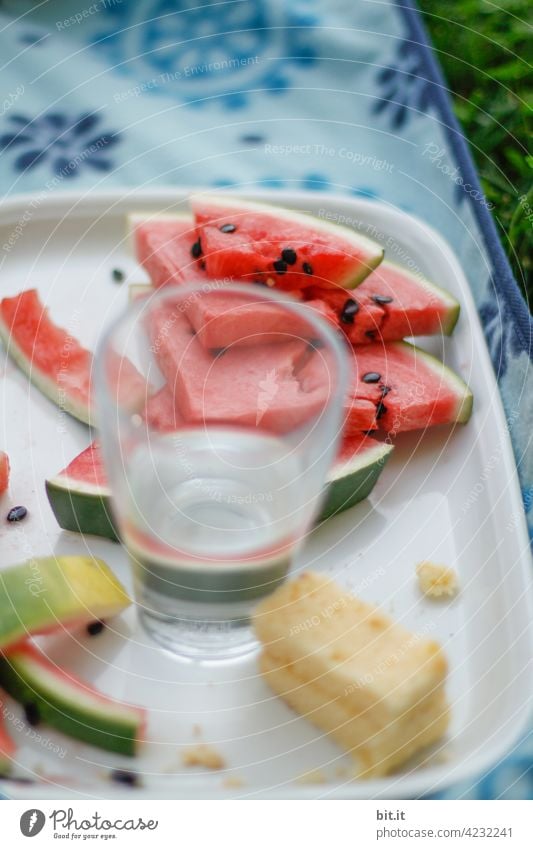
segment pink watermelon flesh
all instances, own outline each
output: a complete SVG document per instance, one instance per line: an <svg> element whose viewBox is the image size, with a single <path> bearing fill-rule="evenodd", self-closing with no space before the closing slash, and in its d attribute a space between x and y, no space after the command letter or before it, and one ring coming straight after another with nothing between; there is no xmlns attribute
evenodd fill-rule
<svg viewBox="0 0 533 849"><path fill-rule="evenodd" d="M458 421L465 421L469 417L471 405L471 394L465 384L455 375L436 360L413 346L402 342L382 344L370 344L353 349L356 372L352 387L353 397L358 400L364 399L373 403L376 409L377 427L389 433L395 433ZM373 382L367 382L370 374Z"/></svg>
<svg viewBox="0 0 533 849"><path fill-rule="evenodd" d="M97 488L101 488L107 485L106 475L98 440L96 440L71 461L64 470L59 473L58 477L62 477L83 482L88 485Z"/></svg>
<svg viewBox="0 0 533 849"><path fill-rule="evenodd" d="M376 420L376 406L372 399L353 397L351 392L347 392L344 402L342 428L344 437L360 436L361 432L373 430L377 427ZM315 391L320 386L327 385L330 379L332 365L329 354L323 350L317 350L312 355L298 372L298 378L305 392ZM355 371L350 383L355 381Z"/></svg>
<svg viewBox="0 0 533 849"><path fill-rule="evenodd" d="M4 452L0 451L0 494L4 493L8 489L9 479L10 467L8 455Z"/></svg>
<svg viewBox="0 0 533 849"><path fill-rule="evenodd" d="M206 275L199 260L192 257L191 248L196 239L195 228L192 218L176 218L171 219L163 218L139 222L134 228L133 236L136 255L139 262L146 270L154 286L159 287L170 284L205 281Z"/></svg>
<svg viewBox="0 0 533 849"><path fill-rule="evenodd" d="M188 423L221 422L236 425L257 426L280 434L302 424L320 412L327 400L329 391L327 386L314 387L306 392L295 374L311 353L307 342L293 341L274 344L259 344L244 351L236 345L220 355L214 355L202 346L185 316L176 312L171 303L152 308L148 321L150 338L160 368L170 388L175 390L182 415Z"/></svg>
<svg viewBox="0 0 533 849"><path fill-rule="evenodd" d="M0 303L0 325L8 350L34 383L51 399L81 420L87 422L91 421L91 376L94 356L65 330L56 326L51 320L36 290L26 290L11 298L4 298ZM146 389L146 382L128 359L111 356L108 360L110 382L115 385L120 402L129 408L135 406L142 399Z"/></svg>
<svg viewBox="0 0 533 849"><path fill-rule="evenodd" d="M184 422L183 418L179 410L176 398L170 388L165 384L158 392L148 399L144 412L144 417L147 423L154 429L161 432L171 432L180 428Z"/></svg>
<svg viewBox="0 0 533 849"><path fill-rule="evenodd" d="M313 299L321 298L335 311L339 325L353 344L367 344L377 339L385 341L395 341L407 336L430 335L451 332L457 320L459 309L458 303L445 292L392 263L383 262L358 288L356 293L313 286L306 290L306 297ZM343 308L349 299L354 300L359 308L351 323L342 320Z"/></svg>
<svg viewBox="0 0 533 849"><path fill-rule="evenodd" d="M227 348L233 345L246 346L278 342L286 342L293 338L302 339L312 339L313 329L306 319L288 310L277 302L253 301L248 297L218 290L193 300L187 311L187 316L204 348L213 349ZM323 301L310 300L307 304L309 311L313 310L336 327L336 316L333 310Z"/></svg>
<svg viewBox="0 0 533 849"><path fill-rule="evenodd" d="M225 198L195 196L191 200L207 274L212 278L241 278L262 282L272 279L277 287L287 290L300 289L314 283L323 287L334 286L352 287L362 281L381 261L383 252L378 245L360 237L351 231L302 214L282 210L278 208ZM280 266L288 251L293 251L296 256Z"/></svg>

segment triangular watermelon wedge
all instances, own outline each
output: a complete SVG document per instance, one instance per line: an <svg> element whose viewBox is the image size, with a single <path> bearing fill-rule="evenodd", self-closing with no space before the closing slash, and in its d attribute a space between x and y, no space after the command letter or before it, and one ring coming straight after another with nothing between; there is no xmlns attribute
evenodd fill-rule
<svg viewBox="0 0 533 849"><path fill-rule="evenodd" d="M353 345L368 344L376 340L393 341L412 336L441 334L451 335L458 319L460 304L448 292L432 283L420 274L416 274L393 263L385 261L365 279L355 293L339 289L312 287L305 290L305 297L313 300L318 299L328 304L336 314L338 324Z"/></svg>
<svg viewBox="0 0 533 849"><path fill-rule="evenodd" d="M47 495L59 525L66 530L117 539L111 520L111 492L107 481L98 443L95 442L82 452L63 471L46 482ZM391 445L381 443L359 434L343 440L337 459L327 479L327 490L319 521L349 508L369 495L393 449Z"/></svg>
<svg viewBox="0 0 533 849"><path fill-rule="evenodd" d="M190 200L202 249L202 256L208 276L212 278L241 278L269 283L283 289L292 290L315 284L323 287L338 286L350 289L358 285L383 259L383 250L377 243L346 227L306 214L278 207L226 196L208 195L193 195Z"/></svg>
<svg viewBox="0 0 533 849"><path fill-rule="evenodd" d="M93 366L93 354L79 343L70 332L55 325L51 319L48 310L41 302L36 289L22 291L14 297L5 297L0 302L0 336L8 353L35 386L61 409L85 423L93 423L91 378ZM117 357L109 363L113 370L110 376L115 379L118 393L124 404L133 407L142 402L147 390L145 380L131 363L125 359Z"/></svg>

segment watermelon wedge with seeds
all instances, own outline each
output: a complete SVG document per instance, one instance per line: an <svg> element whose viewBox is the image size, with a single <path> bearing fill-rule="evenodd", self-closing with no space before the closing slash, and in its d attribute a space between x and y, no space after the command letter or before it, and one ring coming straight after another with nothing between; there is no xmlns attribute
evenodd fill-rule
<svg viewBox="0 0 533 849"><path fill-rule="evenodd" d="M339 286L350 289L358 285L383 259L383 250L378 244L348 228L301 212L226 196L208 195L193 195L190 201L195 218L207 275L212 278L239 278L267 282L286 290L299 289L314 284L325 286Z"/></svg>
<svg viewBox="0 0 533 849"><path fill-rule="evenodd" d="M459 317L460 306L456 299L447 292L420 275L415 274L393 263L385 261L352 293L318 287L310 287L305 292L307 299L320 299L328 304L335 313L339 325L353 345L367 344L378 339L385 341L394 341L411 336L443 334L451 335ZM346 309L347 304L355 304L355 307Z"/></svg>
<svg viewBox="0 0 533 849"><path fill-rule="evenodd" d="M397 433L417 429L424 429L435 425L467 422L472 412L473 397L469 388L461 378L436 358L417 347L406 342L392 342L384 344L371 344L355 348L353 353L356 369L351 391L354 398L370 400L376 405L378 428L389 433Z"/></svg>
<svg viewBox="0 0 533 849"><path fill-rule="evenodd" d="M93 688L70 672L65 671L53 663L38 649L29 642L0 656L0 686L26 708L30 706L38 720L78 740L109 751L129 756L136 755L144 734L146 722L146 711L140 707L116 701Z"/></svg>

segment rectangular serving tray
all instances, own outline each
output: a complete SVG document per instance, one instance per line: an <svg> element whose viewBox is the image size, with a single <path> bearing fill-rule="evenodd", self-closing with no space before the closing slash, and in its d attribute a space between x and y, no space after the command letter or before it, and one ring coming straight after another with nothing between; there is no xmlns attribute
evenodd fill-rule
<svg viewBox="0 0 533 849"><path fill-rule="evenodd" d="M461 316L453 338L417 340L463 376L475 394L474 412L469 425L407 434L396 440L396 449L371 497L313 532L299 563L322 570L420 635L440 640L450 661L449 691L453 717L448 738L421 762L411 763L399 775L364 782L348 780L349 757L273 695L258 676L255 656L214 666L180 661L157 649L137 626L134 609L117 618L101 636L90 639L83 631L47 638L48 655L110 695L149 707L148 743L134 762L85 746L45 728L29 729L15 703L0 696L7 727L19 746L17 774L34 779L34 784L0 781L0 791L12 798L122 797L171 798L414 798L476 776L502 759L526 728L531 692L531 556L513 455L496 381L470 290L454 254L439 235L419 220L381 203L323 194L278 192L250 195L344 222L386 245L386 257L423 273L461 300ZM188 191L171 189L151 192L124 191L16 197L4 202L0 211L1 297L35 286L57 323L93 350L102 328L127 302L127 283L146 279L132 257L125 230L125 213L182 210ZM2 348L0 446L11 457L12 481L0 509L22 502L30 510L27 520L16 527L0 522L0 563L2 567L39 555L89 552L105 559L129 587L127 556L118 544L60 531L45 497L44 480L64 467L92 439L88 429L54 407L7 358ZM457 569L461 589L456 599L437 602L422 597L416 585L415 563L427 558ZM225 771L198 771L181 765L183 748L204 741L215 746L227 762ZM135 790L110 782L109 771L118 765L140 773L142 786ZM127 271L127 281L120 285L110 279L115 266ZM317 769L322 783L306 783L299 777Z"/></svg>

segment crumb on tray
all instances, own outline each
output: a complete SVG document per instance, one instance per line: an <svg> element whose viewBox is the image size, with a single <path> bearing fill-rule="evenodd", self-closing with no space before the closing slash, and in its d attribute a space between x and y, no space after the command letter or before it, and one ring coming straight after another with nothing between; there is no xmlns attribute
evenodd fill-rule
<svg viewBox="0 0 533 849"><path fill-rule="evenodd" d="M225 761L218 751L213 747L206 744L198 744L187 749L183 752L182 759L183 766L201 766L208 769L217 770L225 768Z"/></svg>
<svg viewBox="0 0 533 849"><path fill-rule="evenodd" d="M418 579L419 588L424 594L432 598L438 598L444 596L452 596L456 594L458 590L458 580L456 572L452 569L443 565L436 564L429 561L422 561L416 565L416 572Z"/></svg>

